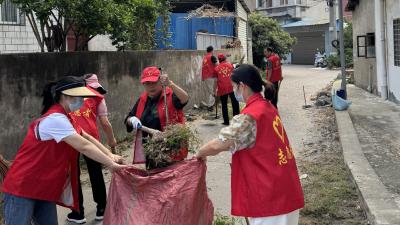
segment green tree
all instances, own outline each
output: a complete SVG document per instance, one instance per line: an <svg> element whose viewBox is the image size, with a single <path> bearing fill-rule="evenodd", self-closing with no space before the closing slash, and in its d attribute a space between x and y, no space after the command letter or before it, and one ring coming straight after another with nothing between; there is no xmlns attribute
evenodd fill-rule
<svg viewBox="0 0 400 225"><path fill-rule="evenodd" d="M114 9L117 4L112 0L58 0L59 4L63 4L59 7L64 11L63 17L71 24L71 30L73 31L75 38L75 51L82 51L87 50L87 46L89 41L97 35L106 34L111 30L110 21L114 13Z"/></svg>
<svg viewBox="0 0 400 225"><path fill-rule="evenodd" d="M353 66L353 33L352 22L350 21L346 21L346 25L344 28L344 48L346 68L352 68ZM341 66L340 61L340 55L339 42L337 42L337 46L336 46L338 54L328 56L327 59L328 68L332 69L332 68Z"/></svg>
<svg viewBox="0 0 400 225"><path fill-rule="evenodd" d="M48 52L59 51L66 51L66 41L67 35L71 30L75 36L75 50L87 50L88 42L97 35L102 34L108 34L110 35L114 45L121 49L125 48L134 49L151 49L154 45L154 29L158 14L157 12L163 5L152 0L12 0L26 15L35 35L42 52L45 52L45 46ZM170 2L165 0L162 2Z"/></svg>
<svg viewBox="0 0 400 225"><path fill-rule="evenodd" d="M17 4L20 9L26 16L31 26L42 52L44 52L46 47L48 52L57 51L65 51L66 45L65 40L69 29L68 26L65 26L62 19L63 12L61 8L57 13L55 11L58 7L58 2L55 0L13 0L12 3ZM0 4L2 1L0 0Z"/></svg>
<svg viewBox="0 0 400 225"><path fill-rule="evenodd" d="M155 44L155 26L159 13L157 13L159 8L156 2L152 0L124 0L115 6L114 11L115 12L110 22L111 28L109 32L114 45L120 50L130 49L131 50L141 50L152 49Z"/></svg>
<svg viewBox="0 0 400 225"><path fill-rule="evenodd" d="M252 13L249 18L249 24L251 28L252 32L253 55L254 63L257 67L262 67L263 51L265 47L272 47L277 54L284 59L286 54L290 53L292 47L296 42L296 38L290 36L290 34L283 30L278 22L274 19L266 17L258 13Z"/></svg>
<svg viewBox="0 0 400 225"><path fill-rule="evenodd" d="M158 0L157 3L158 10L162 25L160 30L159 31L160 34L158 38L159 38L158 42L163 44L163 46L168 47L172 46L171 45L170 41L169 43L170 38L172 35L170 31L169 30L171 22L170 13L172 7L169 0Z"/></svg>

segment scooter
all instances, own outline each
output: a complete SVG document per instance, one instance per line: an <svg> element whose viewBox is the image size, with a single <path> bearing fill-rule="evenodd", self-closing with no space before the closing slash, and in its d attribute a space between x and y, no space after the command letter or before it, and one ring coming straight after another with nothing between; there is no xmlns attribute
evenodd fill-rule
<svg viewBox="0 0 400 225"><path fill-rule="evenodd" d="M315 56L314 66L317 67L319 67L323 68L327 67L327 65L326 54L324 53L322 54L318 52Z"/></svg>

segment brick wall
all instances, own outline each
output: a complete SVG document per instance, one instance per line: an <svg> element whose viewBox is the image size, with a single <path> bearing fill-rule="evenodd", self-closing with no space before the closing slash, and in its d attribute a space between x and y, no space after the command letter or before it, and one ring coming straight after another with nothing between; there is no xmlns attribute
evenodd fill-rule
<svg viewBox="0 0 400 225"><path fill-rule="evenodd" d="M0 54L9 53L21 53L36 52L40 52L40 48L32 30L29 23L25 25L6 25L0 24Z"/></svg>

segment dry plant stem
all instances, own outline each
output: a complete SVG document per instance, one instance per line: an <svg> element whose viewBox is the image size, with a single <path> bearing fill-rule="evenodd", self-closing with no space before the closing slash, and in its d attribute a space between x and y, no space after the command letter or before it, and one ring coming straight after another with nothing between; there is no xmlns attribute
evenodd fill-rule
<svg viewBox="0 0 400 225"><path fill-rule="evenodd" d="M176 124L174 125L168 125L164 132L159 133L155 134L152 138L148 138L143 146L146 157L154 161L156 165L167 165L173 162L172 156L179 154L182 148L187 148L189 152L194 152L194 150L198 148L199 142L197 137L196 132L192 131L189 126L181 124Z"/></svg>

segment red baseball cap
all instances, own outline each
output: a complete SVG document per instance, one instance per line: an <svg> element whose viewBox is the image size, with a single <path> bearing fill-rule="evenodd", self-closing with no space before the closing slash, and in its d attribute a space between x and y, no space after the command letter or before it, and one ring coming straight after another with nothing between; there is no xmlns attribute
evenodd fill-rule
<svg viewBox="0 0 400 225"><path fill-rule="evenodd" d="M141 75L141 82L142 84L146 82L157 82L161 73L159 69L158 68L153 66L154 67L146 67L143 71Z"/></svg>
<svg viewBox="0 0 400 225"><path fill-rule="evenodd" d="M217 56L219 60L223 60L227 58L226 57L224 54L220 53L221 54L217 54L219 55Z"/></svg>

